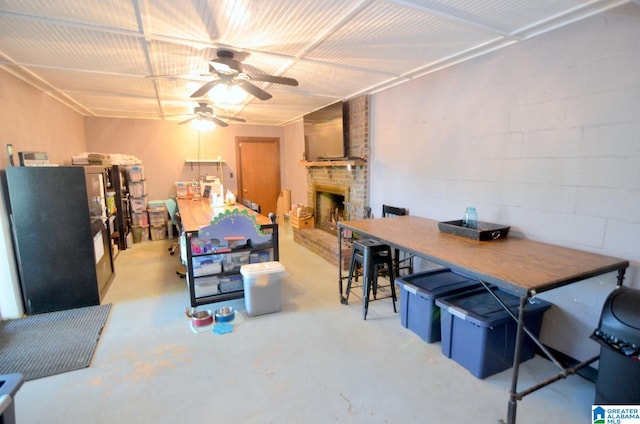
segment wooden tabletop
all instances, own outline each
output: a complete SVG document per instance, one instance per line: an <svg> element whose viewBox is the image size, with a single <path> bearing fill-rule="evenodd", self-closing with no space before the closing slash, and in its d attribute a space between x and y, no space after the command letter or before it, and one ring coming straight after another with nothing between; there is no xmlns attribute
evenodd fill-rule
<svg viewBox="0 0 640 424"><path fill-rule="evenodd" d="M625 270L629 265L629 261L616 258L530 240L512 237L488 241L476 241L459 236L440 232L436 221L415 216L402 216L385 218L345 221L339 223L339 227L378 239L388 244L458 271L472 275L522 296L528 296L598 275L618 270Z"/></svg>
<svg viewBox="0 0 640 424"><path fill-rule="evenodd" d="M243 210L247 210L249 214L256 217L256 222L261 225L271 224L270 219L263 215L259 214L240 204L235 204L231 206L212 207L208 199L177 199L178 207L183 227L185 232L194 231L198 231L201 227L209 225L216 216L226 210L238 209Z"/></svg>

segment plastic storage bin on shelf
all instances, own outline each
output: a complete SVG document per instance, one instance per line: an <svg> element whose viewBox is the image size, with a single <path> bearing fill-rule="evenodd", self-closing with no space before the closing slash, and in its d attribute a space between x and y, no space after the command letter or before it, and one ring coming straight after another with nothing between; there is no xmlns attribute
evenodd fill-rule
<svg viewBox="0 0 640 424"><path fill-rule="evenodd" d="M514 354L517 323L484 287L471 291L436 299L436 303L441 309L441 346L443 354L459 363L475 376L482 379L512 367ZM551 307L550 303L537 299L530 299L525 316L525 325L536 338L540 331L544 312ZM519 298L496 288L491 289L505 304L518 317ZM523 340L520 359L523 362L534 357L536 346L533 340L525 333Z"/></svg>
<svg viewBox="0 0 640 424"><path fill-rule="evenodd" d="M144 169L142 165L132 165L134 166L129 166L126 168L128 177L130 182L138 182L143 180L144 178Z"/></svg>
<svg viewBox="0 0 640 424"><path fill-rule="evenodd" d="M227 293L231 292L240 291L243 289L243 279L241 275L237 274L236 275L232 275L221 277L219 279L219 289L221 293Z"/></svg>
<svg viewBox="0 0 640 424"><path fill-rule="evenodd" d="M130 197L131 211L134 213L141 213L147 210L147 199L146 195L141 197Z"/></svg>
<svg viewBox="0 0 640 424"><path fill-rule="evenodd" d="M151 225L150 229L151 239L152 240L154 241L159 240L163 240L167 239L167 225L163 224L161 225Z"/></svg>
<svg viewBox="0 0 640 424"><path fill-rule="evenodd" d="M146 181L141 181L137 182L131 182L128 184L129 192L130 196L135 197L141 197L147 194L146 187Z"/></svg>
<svg viewBox="0 0 640 424"><path fill-rule="evenodd" d="M245 306L248 315L253 316L277 312L281 310L281 292L282 278L285 273L285 269L283 265L276 261L267 262L244 265L240 268L243 279Z"/></svg>
<svg viewBox="0 0 640 424"><path fill-rule="evenodd" d="M447 268L427 271L396 278L395 280L400 289L401 317L401 325L417 334L426 342L431 343L441 340L440 308L435 303L435 299L441 297L480 287L480 283L466 276L454 272Z"/></svg>
<svg viewBox="0 0 640 424"><path fill-rule="evenodd" d="M214 295L218 294L219 288L219 280L217 276L209 276L205 277L201 277L196 279L194 283L194 289L196 297L202 297Z"/></svg>
<svg viewBox="0 0 640 424"><path fill-rule="evenodd" d="M175 183L176 187L176 194L177 198L188 198L189 196L189 191L190 183L184 182L177 182Z"/></svg>
<svg viewBox="0 0 640 424"><path fill-rule="evenodd" d="M250 254L249 261L250 265L252 263L257 263L268 262L272 260L270 251L258 251L260 252L255 252Z"/></svg>
<svg viewBox="0 0 640 424"><path fill-rule="evenodd" d="M144 212L137 212L139 213L133 212L131 213L132 225L137 226L149 226L149 219L148 215L146 211L142 211Z"/></svg>
<svg viewBox="0 0 640 424"><path fill-rule="evenodd" d="M152 208L150 205L148 211L150 225L165 225L167 221L167 213L164 208L160 209L161 208Z"/></svg>
<svg viewBox="0 0 640 424"><path fill-rule="evenodd" d="M149 200L148 203L148 208L152 210L158 210L163 209L161 210L166 210L165 204L163 200Z"/></svg>
<svg viewBox="0 0 640 424"><path fill-rule="evenodd" d="M201 196L199 182L175 182L176 188L176 194L177 198L198 198Z"/></svg>
<svg viewBox="0 0 640 424"><path fill-rule="evenodd" d="M223 264L223 268L225 272L231 272L239 270L243 265L249 264L250 252L248 251L238 252L228 253L224 255Z"/></svg>
<svg viewBox="0 0 640 424"><path fill-rule="evenodd" d="M203 276L211 274L219 274L222 270L222 255L214 255L209 255L193 257L192 261L193 267L193 275L196 277Z"/></svg>

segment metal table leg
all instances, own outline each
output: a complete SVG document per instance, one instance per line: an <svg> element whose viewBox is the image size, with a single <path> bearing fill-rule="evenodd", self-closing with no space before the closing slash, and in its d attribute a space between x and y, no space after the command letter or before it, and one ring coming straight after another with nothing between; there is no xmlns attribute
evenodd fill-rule
<svg viewBox="0 0 640 424"><path fill-rule="evenodd" d="M508 404L507 424L515 424L516 420L517 400L517 390L519 367L521 361L520 358L524 332L524 320L526 311L527 297L521 297L520 301L518 319L518 325L516 335L512 379L511 387L509 392L510 396Z"/></svg>
<svg viewBox="0 0 640 424"><path fill-rule="evenodd" d="M339 287L339 291L341 303L344 303L343 288L342 262L342 229L338 226L338 271Z"/></svg>
<svg viewBox="0 0 640 424"><path fill-rule="evenodd" d="M365 245L363 252L363 318L365 321L367 316L369 301L369 293L371 289L372 281L373 269L372 256L371 252L370 247Z"/></svg>
<svg viewBox="0 0 640 424"><path fill-rule="evenodd" d="M342 274L342 228L338 227L338 288L340 291L340 303L345 305L347 301L344 295L344 288L342 282L344 278Z"/></svg>

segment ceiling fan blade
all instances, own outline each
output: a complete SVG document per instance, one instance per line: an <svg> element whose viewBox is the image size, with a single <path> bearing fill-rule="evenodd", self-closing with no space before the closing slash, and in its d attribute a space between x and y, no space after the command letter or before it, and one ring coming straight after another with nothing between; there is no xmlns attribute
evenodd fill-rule
<svg viewBox="0 0 640 424"><path fill-rule="evenodd" d="M153 75L145 75L144 79L145 78L152 79L192 79L198 77L197 75L189 74L155 74Z"/></svg>
<svg viewBox="0 0 640 424"><path fill-rule="evenodd" d="M219 83L219 80L213 80L206 83L202 86L189 97L193 98L202 97L216 85Z"/></svg>
<svg viewBox="0 0 640 424"><path fill-rule="evenodd" d="M242 122L246 122L246 120L242 118L238 117L229 116L225 115L221 115L217 114L216 116L222 119L230 120L235 121Z"/></svg>
<svg viewBox="0 0 640 424"><path fill-rule="evenodd" d="M197 118L197 116L193 116L195 117L192 117L183 121L179 122L178 125L182 125L187 123Z"/></svg>
<svg viewBox="0 0 640 424"><path fill-rule="evenodd" d="M261 100L267 100L273 97L265 91L245 80L237 80L237 85L244 90L249 93Z"/></svg>
<svg viewBox="0 0 640 424"><path fill-rule="evenodd" d="M230 70L234 70L237 72L242 72L242 66L240 62L234 59L230 58L219 58L210 60L210 64L216 71L223 72L229 72Z"/></svg>
<svg viewBox="0 0 640 424"><path fill-rule="evenodd" d="M268 82L292 86L298 86L298 81L292 78L263 74L251 74L250 76L252 80L259 81Z"/></svg>
<svg viewBox="0 0 640 424"><path fill-rule="evenodd" d="M214 116L211 116L207 118L216 124L221 127L227 127L229 124L221 120Z"/></svg>

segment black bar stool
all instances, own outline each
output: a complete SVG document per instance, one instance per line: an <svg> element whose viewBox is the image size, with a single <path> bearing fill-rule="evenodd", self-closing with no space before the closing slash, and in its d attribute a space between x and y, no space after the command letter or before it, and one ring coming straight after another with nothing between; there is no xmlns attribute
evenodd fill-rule
<svg viewBox="0 0 640 424"><path fill-rule="evenodd" d="M390 282L391 295L394 312L397 312L395 303L397 299L395 289L391 247L388 245L372 239L359 239L353 241L352 255L349 272L348 282L344 298L342 303L347 304L357 264L361 264L363 272L363 319L366 319L371 291L375 300L377 299L378 281L379 271L381 267L386 266Z"/></svg>
<svg viewBox="0 0 640 424"><path fill-rule="evenodd" d="M407 274L413 274L413 255L395 248L394 251L393 259L395 275L397 277L401 276L402 270L407 270ZM404 216L409 214L408 209L406 208L397 207L383 204L382 209L382 217Z"/></svg>

